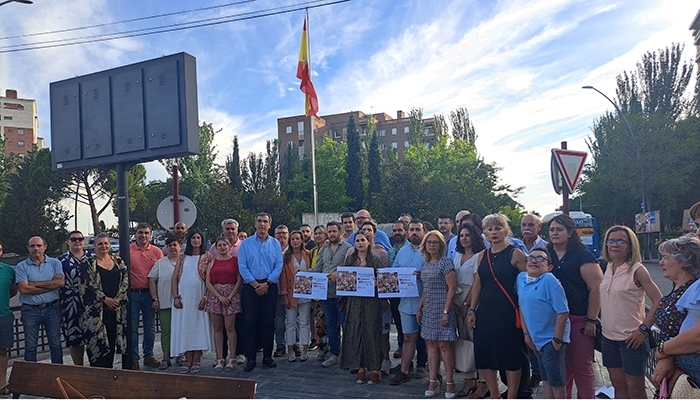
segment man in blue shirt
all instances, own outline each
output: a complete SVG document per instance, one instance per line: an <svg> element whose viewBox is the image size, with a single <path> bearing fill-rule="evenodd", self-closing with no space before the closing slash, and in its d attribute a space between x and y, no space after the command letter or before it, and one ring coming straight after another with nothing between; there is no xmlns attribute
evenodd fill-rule
<svg viewBox="0 0 700 400"><path fill-rule="evenodd" d="M390 381L390 385L398 385L412 380L409 374L414 354L418 349L418 355L416 373L416 378L420 379L428 375L425 367L427 360L426 342L420 337L420 327L417 321L416 316L418 309L419 297L402 297L398 307L400 314L404 340L403 341L401 360L401 369ZM411 268L421 272L424 258L420 251L420 245L425 234L425 229L422 221L415 219L410 223L408 228L409 244L402 247L397 254L392 267ZM422 291L422 285L418 279L419 296Z"/></svg>
<svg viewBox="0 0 700 400"><path fill-rule="evenodd" d="M279 276L282 269L282 253L280 243L268 233L271 223L271 216L266 213L257 213L255 222L256 234L243 241L240 246L238 256L239 269L243 282L241 301L243 309L245 335L240 339L247 361L244 367L245 372L252 371L256 366L257 338L261 336L263 347L263 364L270 368L276 367L276 363L272 358L275 313L277 300Z"/></svg>
<svg viewBox="0 0 700 400"><path fill-rule="evenodd" d="M361 230L364 223L367 222L373 222L370 214L366 209L362 209L357 212L355 219L355 222L358 230ZM391 249L391 245L387 234L380 230L378 230L374 242L375 244L379 244L384 247L385 251L389 251ZM352 246L354 246L355 231L348 237L347 242Z"/></svg>
<svg viewBox="0 0 700 400"><path fill-rule="evenodd" d="M63 357L61 345L60 326L61 317L59 301L59 288L63 287L65 283L62 265L58 259L45 256L46 242L40 236L34 236L28 241L29 258L20 262L16 268L16 281L20 293L21 311L21 318L24 326L25 346L24 361L37 361L36 352L40 325L43 325L49 345L52 363L63 364Z"/></svg>
<svg viewBox="0 0 700 400"><path fill-rule="evenodd" d="M395 258L399 250L405 245L409 243L407 239L408 227L409 222L399 219L393 224L392 231L392 235L395 244L391 248L388 253L389 259L389 265L393 266ZM400 315L398 308L400 302L400 298L390 298L391 310L393 320L397 330L397 338L398 346L393 355L394 358L401 358L403 342L403 334Z"/></svg>

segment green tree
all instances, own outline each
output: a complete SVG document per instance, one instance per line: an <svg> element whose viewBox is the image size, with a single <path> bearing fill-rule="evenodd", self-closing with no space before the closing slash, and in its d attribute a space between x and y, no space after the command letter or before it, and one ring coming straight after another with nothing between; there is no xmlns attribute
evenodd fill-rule
<svg viewBox="0 0 700 400"><path fill-rule="evenodd" d="M444 115L442 114L434 114L434 122L433 127L434 125L435 136L438 138L449 133L448 125Z"/></svg>
<svg viewBox="0 0 700 400"><path fill-rule="evenodd" d="M242 190L243 186L241 175L241 170L240 166L241 164L240 157L240 153L237 134L233 139L232 153L228 155L225 162L225 166L227 174L230 184L233 189Z"/></svg>
<svg viewBox="0 0 700 400"><path fill-rule="evenodd" d="M470 119L468 111L466 107L460 107L450 112L450 119L452 126L452 135L455 140L463 140L472 145L475 145L477 136L473 125Z"/></svg>
<svg viewBox="0 0 700 400"><path fill-rule="evenodd" d="M0 230L3 234L3 239L6 252L13 251L22 254L27 254L26 243L31 236L40 236L46 240L48 247L46 251L50 254L54 254L65 240L67 222L69 214L60 201L69 195L67 188L70 178L68 174L54 172L51 168L51 154L49 149L37 149L35 145L33 150L19 163L9 177L10 190L0 211Z"/></svg>
<svg viewBox="0 0 700 400"><path fill-rule="evenodd" d="M347 127L347 145L348 145L346 166L347 174L345 185L345 194L351 199L348 205L353 211L362 208L364 201L364 189L362 176L361 149L359 135L354 114L351 114Z"/></svg>
<svg viewBox="0 0 700 400"><path fill-rule="evenodd" d="M5 141L1 134L0 137L0 209L11 189L10 184L10 176L17 163L17 158L15 154L5 155Z"/></svg>
<svg viewBox="0 0 700 400"><path fill-rule="evenodd" d="M409 113L409 128L408 139L410 146L413 146L421 144L424 142L425 130L425 123L423 119L423 112L422 108L412 108Z"/></svg>
<svg viewBox="0 0 700 400"><path fill-rule="evenodd" d="M376 202L375 197L382 191L381 175L381 155L379 145L379 139L373 117L370 113L367 118L367 133L370 138L368 150L368 190L367 207L373 210Z"/></svg>

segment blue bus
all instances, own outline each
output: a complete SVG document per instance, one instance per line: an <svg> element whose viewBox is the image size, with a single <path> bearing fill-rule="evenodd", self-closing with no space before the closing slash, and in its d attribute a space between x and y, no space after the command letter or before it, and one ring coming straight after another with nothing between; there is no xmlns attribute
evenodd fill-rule
<svg viewBox="0 0 700 400"><path fill-rule="evenodd" d="M570 211L569 215L575 223L577 232L583 244L598 258L602 257L601 237L596 218L590 214L579 211ZM548 214L541 220L546 224L554 217L561 214L561 212L556 212L554 213Z"/></svg>

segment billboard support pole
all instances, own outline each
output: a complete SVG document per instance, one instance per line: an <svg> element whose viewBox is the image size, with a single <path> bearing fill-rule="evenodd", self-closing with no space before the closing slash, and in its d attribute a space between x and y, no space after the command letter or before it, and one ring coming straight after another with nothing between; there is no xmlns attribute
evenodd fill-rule
<svg viewBox="0 0 700 400"><path fill-rule="evenodd" d="M117 183L118 228L119 236L119 246L120 250L119 255L130 270L129 231L129 217L128 194L128 171L134 164L119 163L116 165ZM131 369L132 365L132 350L133 344L131 338L133 336L129 333L126 335L127 343L127 351L122 357L122 369ZM127 307L127 333L132 331L131 320L131 307ZM129 304L131 304L131 290L127 290L127 294L129 299ZM128 278L131 275L127 274Z"/></svg>

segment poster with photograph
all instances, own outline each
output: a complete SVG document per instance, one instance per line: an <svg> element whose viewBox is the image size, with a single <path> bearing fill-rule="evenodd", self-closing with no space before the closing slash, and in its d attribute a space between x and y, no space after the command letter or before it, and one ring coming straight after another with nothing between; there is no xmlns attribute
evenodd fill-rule
<svg viewBox="0 0 700 400"><path fill-rule="evenodd" d="M419 297L416 277L414 274L415 268L383 268L378 269L377 278L378 298L409 297Z"/></svg>
<svg viewBox="0 0 700 400"><path fill-rule="evenodd" d="M375 278L374 273L374 269L370 267L361 267L339 266L337 269L336 294L339 296L375 297L374 282Z"/></svg>
<svg viewBox="0 0 700 400"><path fill-rule="evenodd" d="M328 280L327 273L316 273L300 271L295 276L293 297L300 299L314 299L327 300Z"/></svg>

